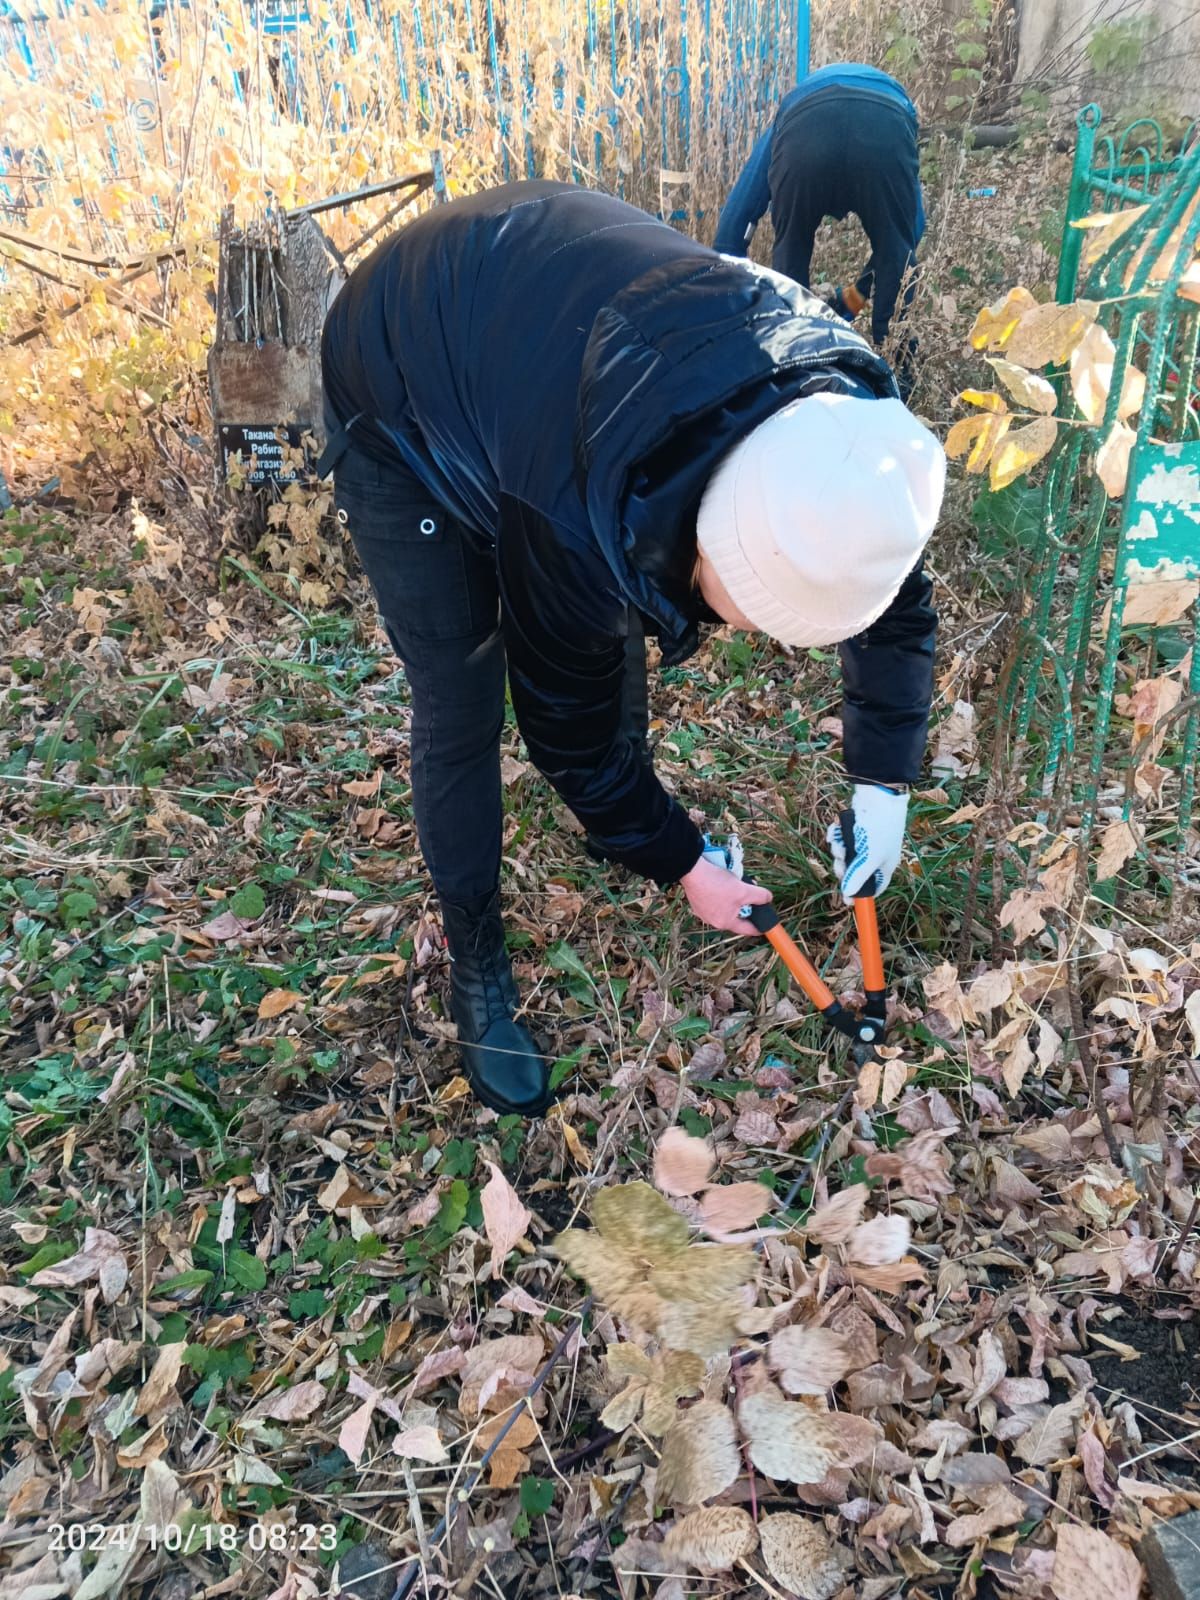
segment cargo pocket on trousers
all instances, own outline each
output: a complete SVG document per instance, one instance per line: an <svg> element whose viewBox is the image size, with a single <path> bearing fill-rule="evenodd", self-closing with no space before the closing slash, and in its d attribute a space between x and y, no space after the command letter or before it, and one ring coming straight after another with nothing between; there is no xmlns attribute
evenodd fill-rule
<svg viewBox="0 0 1200 1600"><path fill-rule="evenodd" d="M387 485L337 485L335 477L335 499L338 521L349 533L374 592L380 614L400 632L421 639L449 639L469 635L489 625L486 569L474 574L463 527L427 494L398 493ZM497 612L492 599L491 618Z"/></svg>

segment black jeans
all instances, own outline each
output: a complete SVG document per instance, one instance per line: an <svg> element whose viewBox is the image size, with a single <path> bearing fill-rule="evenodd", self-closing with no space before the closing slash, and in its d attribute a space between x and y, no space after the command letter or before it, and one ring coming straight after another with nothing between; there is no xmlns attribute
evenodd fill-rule
<svg viewBox="0 0 1200 1600"><path fill-rule="evenodd" d="M499 747L505 712L506 665L494 547L446 511L401 460L386 465L350 448L335 468L335 500L339 521L347 527L375 595L385 630L405 670L411 693L411 777L413 808L422 851L436 890L444 898L460 902L489 894L498 886L501 858L502 812ZM626 731L644 740L647 723L645 647L641 628L631 626L626 667Z"/></svg>

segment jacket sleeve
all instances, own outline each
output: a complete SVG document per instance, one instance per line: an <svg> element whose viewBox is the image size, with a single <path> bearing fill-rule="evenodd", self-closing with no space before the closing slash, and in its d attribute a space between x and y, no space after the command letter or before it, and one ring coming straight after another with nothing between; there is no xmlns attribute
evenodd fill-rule
<svg viewBox="0 0 1200 1600"><path fill-rule="evenodd" d="M933 686L933 666L937 619L931 603L932 583L919 563L907 578L889 609L867 631L840 646L843 675L843 739L846 770L851 777L882 782L914 783L918 779L926 741Z"/></svg>
<svg viewBox="0 0 1200 1600"><path fill-rule="evenodd" d="M770 188L769 181L772 135L770 129L757 142L722 211L713 247L718 251L735 256L744 256L755 228L770 206Z"/></svg>
<svg viewBox="0 0 1200 1600"><path fill-rule="evenodd" d="M682 807L670 797L623 730L622 708L628 607L600 554L565 543L546 519L520 501L502 500L498 547L502 621L514 712L532 761L608 857L667 886L694 867L703 849L701 835Z"/></svg>

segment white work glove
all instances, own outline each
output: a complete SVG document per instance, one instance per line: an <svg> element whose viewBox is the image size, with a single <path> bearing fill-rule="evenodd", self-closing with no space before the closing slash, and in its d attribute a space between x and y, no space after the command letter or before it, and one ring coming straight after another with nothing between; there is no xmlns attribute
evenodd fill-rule
<svg viewBox="0 0 1200 1600"><path fill-rule="evenodd" d="M839 821L830 825L827 835L843 897L848 905L859 895L884 893L901 858L907 811L907 793L898 793L869 784L858 783L853 788L854 837L852 856L847 861L847 850Z"/></svg>

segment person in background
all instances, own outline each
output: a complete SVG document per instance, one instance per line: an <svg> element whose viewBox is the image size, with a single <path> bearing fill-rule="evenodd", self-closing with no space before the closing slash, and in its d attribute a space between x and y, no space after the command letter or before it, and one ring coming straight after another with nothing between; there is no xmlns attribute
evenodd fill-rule
<svg viewBox="0 0 1200 1600"><path fill-rule="evenodd" d="M871 302L871 334L877 347L883 346L903 286L906 300L911 297L917 247L926 227L917 148L918 122L915 107L899 83L884 72L861 63L828 65L811 74L782 100L772 126L756 144L721 213L714 248L729 255L744 256L757 225L769 209L775 237L772 265L802 286L810 288L811 261L817 230L826 216L839 220L854 213L870 239L871 256L858 280L830 291L829 302L842 317L852 320ZM897 373L904 396L911 389L914 346L904 350Z"/></svg>
<svg viewBox="0 0 1200 1600"><path fill-rule="evenodd" d="M715 930L752 932L740 909L772 897L706 857L701 830L658 780L647 747L644 635L657 636L666 668L697 651L703 626L727 622L797 648L842 644L844 753L854 786L854 839L831 839L844 895L884 889L901 856L909 785L918 777L931 701L936 620L920 558L939 512L946 467L941 444L901 405L889 366L821 302L776 273L722 256L620 200L572 185L538 181L502 186L431 209L381 244L353 273L328 312L321 349L329 441L318 471L334 471L335 504L371 582L389 639L403 661L411 692L411 783L417 833L440 903L450 958L450 1003L468 1076L479 1098L498 1111L534 1115L548 1105L548 1064L524 1022L506 948L499 893L503 824L499 754L507 679L517 723L532 761L583 825L593 853L684 894L695 916Z"/></svg>

